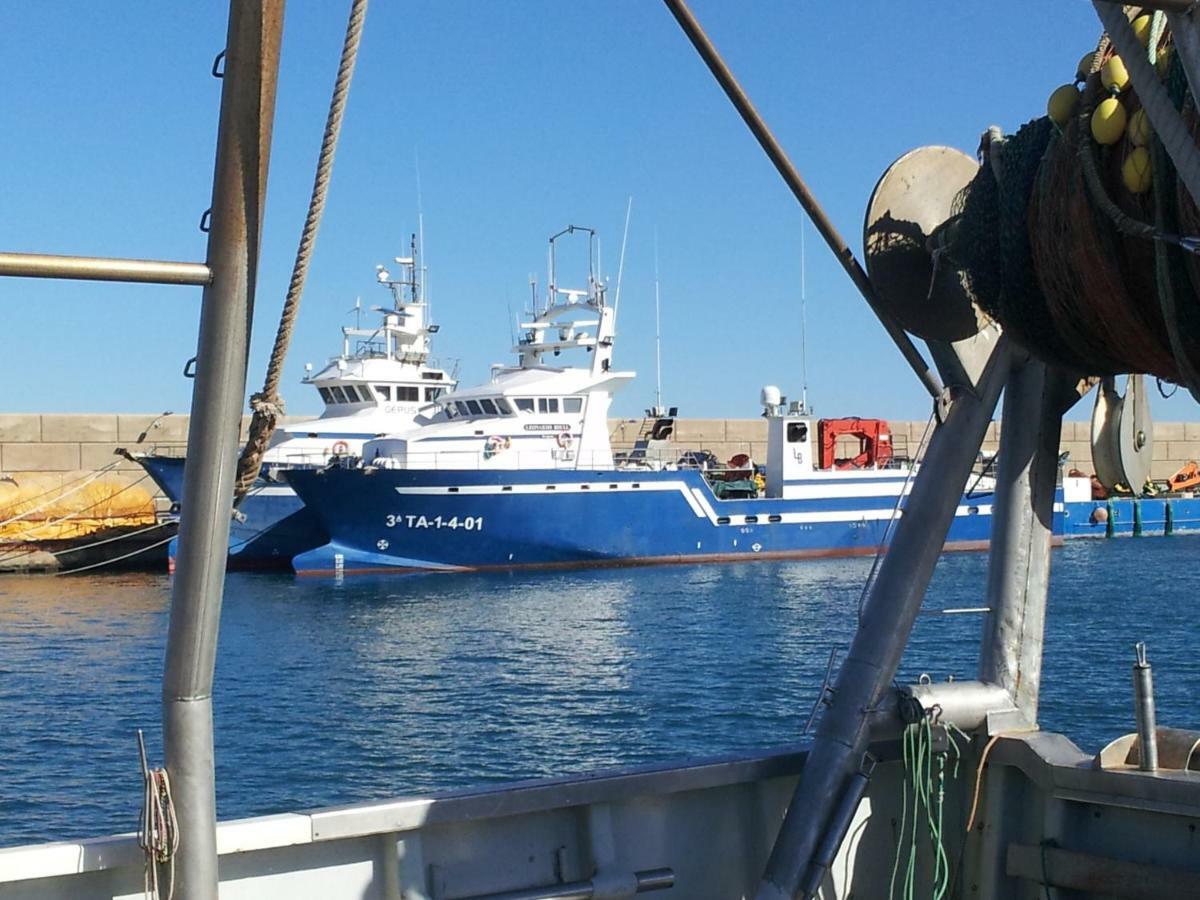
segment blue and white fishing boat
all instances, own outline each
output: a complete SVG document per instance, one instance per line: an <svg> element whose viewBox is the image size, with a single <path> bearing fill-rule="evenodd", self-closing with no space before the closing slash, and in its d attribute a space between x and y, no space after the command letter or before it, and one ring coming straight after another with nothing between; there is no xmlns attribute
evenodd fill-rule
<svg viewBox="0 0 1200 900"><path fill-rule="evenodd" d="M321 416L284 425L276 431L264 456L261 474L235 512L230 534L229 561L230 568L287 568L293 556L328 540L318 521L279 474L282 469L326 465L332 458L361 455L365 443L378 436L411 427L421 411L455 386L454 375L431 359L431 337L439 328L431 323L415 241L409 256L394 258L402 274L396 279L382 266L377 267L377 281L390 293L390 304L371 308L381 317L378 326L362 328L360 305L355 305L356 326L342 328L342 351L315 374L308 374L302 381L317 390L324 406ZM143 466L174 504L181 504L185 458L151 453L130 455ZM171 542L169 559L173 561L175 542Z"/></svg>
<svg viewBox="0 0 1200 900"><path fill-rule="evenodd" d="M411 430L365 442L360 460L340 459L328 466L287 471L286 477L329 535L328 543L296 556L292 566L301 574L380 570L452 570L709 561L872 554L885 542L891 522L901 514L912 471L909 467L845 469L818 467L818 422L798 404L788 404L775 387L764 388L761 399L768 424L768 450L765 468L740 460L735 468L707 468L698 454L620 456L613 452L606 423L613 394L632 380L635 373L614 370L615 309L606 302L605 285L595 276L594 253L590 250L586 290L564 290L555 283L555 242L568 233L591 230L574 227L551 238L549 286L544 304L522 328L515 366L495 368L490 383L442 396ZM988 543L991 518L991 480L963 496L945 546L952 549L982 548ZM585 354L585 364L557 366L563 353Z"/></svg>

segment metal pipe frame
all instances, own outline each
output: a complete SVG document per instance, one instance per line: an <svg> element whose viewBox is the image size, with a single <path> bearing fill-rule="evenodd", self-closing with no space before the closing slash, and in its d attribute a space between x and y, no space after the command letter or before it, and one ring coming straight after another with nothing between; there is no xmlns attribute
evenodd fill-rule
<svg viewBox="0 0 1200 900"><path fill-rule="evenodd" d="M987 605L990 609L984 623L978 673L980 681L998 685L1008 693L1026 726L1034 727L1037 718L1055 496L1063 405L1059 402L1075 379L1034 359L1015 362L1005 390L992 517L992 533L987 586Z"/></svg>
<svg viewBox="0 0 1200 900"><path fill-rule="evenodd" d="M194 388L188 442L177 568L173 587L163 684L164 749L180 836L175 872L176 895L183 900L216 900L218 889L212 702L212 689L235 472L265 196L285 0L231 0L207 258L214 277L203 293L198 348L199 365Z"/></svg>
<svg viewBox="0 0 1200 900"><path fill-rule="evenodd" d="M839 827L833 814L863 765L869 739L871 716L886 698L973 465L1010 370L1012 357L1007 337L1001 336L979 381L977 392L962 391L955 399L943 423L935 430L890 547L884 556L866 602L856 634L836 680L830 705L822 715L809 757L774 846L757 893L758 900L791 900L811 878L805 878L824 834Z"/></svg>
<svg viewBox="0 0 1200 900"><path fill-rule="evenodd" d="M1 252L0 257L0 276L149 283L175 285L208 286L212 281L212 272L208 266L200 263L40 254Z"/></svg>
<svg viewBox="0 0 1200 900"><path fill-rule="evenodd" d="M683 0L663 0L784 180L846 272L931 397L940 401L943 394L943 384L899 323L880 303L865 271L807 186L770 130Z"/></svg>

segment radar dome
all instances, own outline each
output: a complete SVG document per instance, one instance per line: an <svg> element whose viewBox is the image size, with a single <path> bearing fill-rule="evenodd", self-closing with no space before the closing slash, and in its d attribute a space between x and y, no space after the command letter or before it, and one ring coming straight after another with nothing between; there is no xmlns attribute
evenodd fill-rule
<svg viewBox="0 0 1200 900"><path fill-rule="evenodd" d="M777 406L781 404L782 400L781 392L778 386L772 385L767 385L762 388L760 396L760 403L764 406Z"/></svg>

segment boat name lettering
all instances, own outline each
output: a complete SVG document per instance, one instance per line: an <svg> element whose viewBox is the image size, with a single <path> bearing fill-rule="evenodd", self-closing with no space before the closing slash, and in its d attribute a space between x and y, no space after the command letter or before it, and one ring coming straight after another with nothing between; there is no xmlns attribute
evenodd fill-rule
<svg viewBox="0 0 1200 900"><path fill-rule="evenodd" d="M443 529L475 531L483 530L483 516L456 516L450 517L409 514L402 515L388 514L385 518L385 527L405 527L415 529Z"/></svg>
<svg viewBox="0 0 1200 900"><path fill-rule="evenodd" d="M570 426L566 424L526 424L523 429L528 432L552 432L569 431Z"/></svg>

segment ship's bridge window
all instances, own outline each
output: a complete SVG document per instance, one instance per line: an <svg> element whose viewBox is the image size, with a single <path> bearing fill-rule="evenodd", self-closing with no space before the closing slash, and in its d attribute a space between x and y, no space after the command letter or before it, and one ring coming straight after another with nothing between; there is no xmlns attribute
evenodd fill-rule
<svg viewBox="0 0 1200 900"><path fill-rule="evenodd" d="M336 403L345 403L349 402L342 388L338 386L333 386L328 389L332 392Z"/></svg>
<svg viewBox="0 0 1200 900"><path fill-rule="evenodd" d="M448 419L452 419L457 418L459 414L458 411L453 403L446 403L443 408L445 411Z"/></svg>
<svg viewBox="0 0 1200 900"><path fill-rule="evenodd" d="M419 388L412 386L396 386L395 393L395 400L403 402L419 402L420 398L420 392Z"/></svg>
<svg viewBox="0 0 1200 900"><path fill-rule="evenodd" d="M355 403L359 401L359 399L356 387L352 385L345 385L342 387L348 403Z"/></svg>
<svg viewBox="0 0 1200 900"><path fill-rule="evenodd" d="M454 401L459 414L465 417L472 415L466 403L462 401Z"/></svg>
<svg viewBox="0 0 1200 900"><path fill-rule="evenodd" d="M568 397L563 399L563 410L567 413L577 413L581 412L583 404L582 398L578 397Z"/></svg>
<svg viewBox="0 0 1200 900"><path fill-rule="evenodd" d="M483 414L482 409L479 402L475 400L466 400L466 404L469 410L472 415L478 416Z"/></svg>
<svg viewBox="0 0 1200 900"><path fill-rule="evenodd" d="M553 413L555 414L559 412L559 402L558 398L538 398L538 413Z"/></svg>
<svg viewBox="0 0 1200 900"><path fill-rule="evenodd" d="M513 415L513 411L508 401L503 398L497 397L494 402L498 410L501 415L509 416Z"/></svg>
<svg viewBox="0 0 1200 900"><path fill-rule="evenodd" d="M392 397L390 385L377 385L374 386L376 392L383 401L391 401Z"/></svg>
<svg viewBox="0 0 1200 900"><path fill-rule="evenodd" d="M495 416L499 414L495 404L491 399L483 398L478 401L485 415Z"/></svg>
<svg viewBox="0 0 1200 900"><path fill-rule="evenodd" d="M426 402L432 402L438 399L444 391L440 388L425 387L425 398Z"/></svg>
<svg viewBox="0 0 1200 900"><path fill-rule="evenodd" d="M336 402L330 389L325 387L319 387L318 390L323 400L327 405Z"/></svg>
<svg viewBox="0 0 1200 900"><path fill-rule="evenodd" d="M806 423L800 422L788 423L787 430L787 443L801 443L807 441L808 433L808 427Z"/></svg>
<svg viewBox="0 0 1200 900"><path fill-rule="evenodd" d="M533 398L515 398L514 402L517 410L521 412L526 412L530 413L534 412L535 406Z"/></svg>

